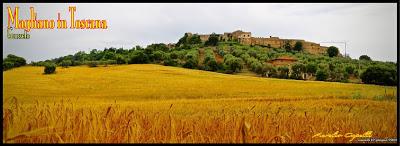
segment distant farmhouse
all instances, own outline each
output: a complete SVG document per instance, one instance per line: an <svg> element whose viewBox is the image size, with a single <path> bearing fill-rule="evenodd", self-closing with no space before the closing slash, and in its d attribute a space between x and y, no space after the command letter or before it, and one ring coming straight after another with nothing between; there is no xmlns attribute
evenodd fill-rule
<svg viewBox="0 0 400 146"><path fill-rule="evenodd" d="M298 39L282 39L278 37L274 37L270 36L269 38L257 37L252 37L251 32L246 32L239 30L236 31L232 32L226 32L223 34L215 34L218 36L220 41L237 41L242 44L247 45L258 45L276 48L283 48L284 44L287 42L292 46L294 46L297 41L302 42L303 48L306 52L308 52L312 54L325 54L328 47L322 46L321 45L316 43ZM211 34L198 34L203 42L208 40ZM192 35L192 33L187 33L188 35Z"/></svg>

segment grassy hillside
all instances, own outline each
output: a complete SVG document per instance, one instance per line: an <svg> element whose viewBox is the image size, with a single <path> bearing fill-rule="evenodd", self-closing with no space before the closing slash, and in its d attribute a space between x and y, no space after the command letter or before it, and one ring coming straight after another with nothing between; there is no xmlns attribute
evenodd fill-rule
<svg viewBox="0 0 400 146"><path fill-rule="evenodd" d="M111 143L162 143L167 142L190 143L338 143L356 142L357 138L331 138L315 137L317 133L332 134L337 131L341 134L351 133L362 134L372 130L372 138L395 138L397 130L396 100L389 98L395 98L397 87L392 87L358 84L276 79L224 74L212 72L146 64L137 64L90 68L86 66L64 68L58 67L55 74L43 75L43 67L21 67L3 72L3 143L64 143L75 142L94 143L98 142Z"/></svg>

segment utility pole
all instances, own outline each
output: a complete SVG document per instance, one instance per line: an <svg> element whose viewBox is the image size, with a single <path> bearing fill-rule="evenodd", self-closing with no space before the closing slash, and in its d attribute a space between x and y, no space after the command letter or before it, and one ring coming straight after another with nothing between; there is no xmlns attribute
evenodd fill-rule
<svg viewBox="0 0 400 146"><path fill-rule="evenodd" d="M322 43L337 43L344 44L345 48L345 52L344 57L348 56L347 55L347 42L346 41L340 42L330 41L332 42L319 42Z"/></svg>

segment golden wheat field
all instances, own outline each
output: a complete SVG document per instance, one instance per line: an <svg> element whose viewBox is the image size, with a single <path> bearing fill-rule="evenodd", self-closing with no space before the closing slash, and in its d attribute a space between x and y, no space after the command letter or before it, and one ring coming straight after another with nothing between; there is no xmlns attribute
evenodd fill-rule
<svg viewBox="0 0 400 146"><path fill-rule="evenodd" d="M43 67L22 67L3 72L3 143L353 143L362 138L357 136L372 130L372 138L397 138L397 87L329 82L287 80L224 74L157 65L142 65L138 64L90 68L85 66L64 68L58 67L55 74L43 75ZM336 132L345 136L325 136Z"/></svg>

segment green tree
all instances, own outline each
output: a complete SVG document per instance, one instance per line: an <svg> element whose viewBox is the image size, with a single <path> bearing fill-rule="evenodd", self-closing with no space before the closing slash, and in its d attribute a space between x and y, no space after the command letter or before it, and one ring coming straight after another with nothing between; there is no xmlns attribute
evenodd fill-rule
<svg viewBox="0 0 400 146"><path fill-rule="evenodd" d="M287 52L288 50L288 52L292 50L292 47L289 41L284 41L283 47Z"/></svg>
<svg viewBox="0 0 400 146"><path fill-rule="evenodd" d="M385 85L389 85L392 86L397 85L397 70L393 68L394 69L383 66L379 66L375 65L375 66L368 67L361 75L360 77L364 83L369 84Z"/></svg>
<svg viewBox="0 0 400 146"><path fill-rule="evenodd" d="M298 51L302 51L303 49L303 43L299 41L296 41L295 45L294 46L293 50Z"/></svg>
<svg viewBox="0 0 400 146"><path fill-rule="evenodd" d="M128 63L131 64L144 64L149 62L149 58L147 54L145 54L143 50L137 50L132 53L130 55Z"/></svg>
<svg viewBox="0 0 400 146"><path fill-rule="evenodd" d="M364 60L371 61L371 58L369 56L365 55L361 55L359 58L359 60Z"/></svg>
<svg viewBox="0 0 400 146"><path fill-rule="evenodd" d="M338 48L334 46L330 46L327 50L328 56L331 57L336 57L339 53L339 49Z"/></svg>
<svg viewBox="0 0 400 146"><path fill-rule="evenodd" d="M193 35L192 36L188 38L188 44L201 44L202 43L199 35L195 34Z"/></svg>
<svg viewBox="0 0 400 146"><path fill-rule="evenodd" d="M218 64L214 56L212 51L210 50L206 50L206 53L203 64L205 65L204 69L210 71L217 71L218 69Z"/></svg>
<svg viewBox="0 0 400 146"><path fill-rule="evenodd" d="M291 70L292 68L292 74L291 72L290 78L299 80L302 79L303 79L303 74L304 74L306 70L306 66L304 64L300 63L296 63L292 65Z"/></svg>
<svg viewBox="0 0 400 146"><path fill-rule="evenodd" d="M119 54L117 54L115 58L116 58L116 64L126 64L128 61L123 55Z"/></svg>
<svg viewBox="0 0 400 146"><path fill-rule="evenodd" d="M349 74L354 74L355 68L353 65L348 65L345 67L345 71Z"/></svg>
<svg viewBox="0 0 400 146"><path fill-rule="evenodd" d="M205 46L217 46L219 38L218 35L217 35L214 33L213 32L205 43Z"/></svg>
<svg viewBox="0 0 400 146"><path fill-rule="evenodd" d="M164 57L163 64L167 66L177 66L178 64L177 59L173 59L171 58L170 53L166 53Z"/></svg>
<svg viewBox="0 0 400 146"><path fill-rule="evenodd" d="M44 73L46 74L50 74L55 73L56 67L57 66L53 63L47 63L46 65L45 63Z"/></svg>
<svg viewBox="0 0 400 146"><path fill-rule="evenodd" d="M311 75L311 76L315 75L316 72L318 67L317 68L317 64L312 62L310 62L306 64L306 70L307 74Z"/></svg>
<svg viewBox="0 0 400 146"><path fill-rule="evenodd" d="M186 61L183 66L184 68L188 68L193 69L197 67L198 66L197 51L192 51L188 52L185 56L185 59Z"/></svg>
<svg viewBox="0 0 400 146"><path fill-rule="evenodd" d="M10 61L3 61L3 71L8 70L14 67L14 63Z"/></svg>
<svg viewBox="0 0 400 146"><path fill-rule="evenodd" d="M61 62L61 66L65 68L66 68L72 65L72 61L70 60L64 60Z"/></svg>
<svg viewBox="0 0 400 146"><path fill-rule="evenodd" d="M162 51L156 51L153 53L153 57L156 62L162 61L164 58L164 54L166 54Z"/></svg>
<svg viewBox="0 0 400 146"><path fill-rule="evenodd" d="M26 60L24 58L11 54L9 54L4 60L3 58L3 62L11 62L13 63L13 67L18 67L26 65Z"/></svg>
<svg viewBox="0 0 400 146"><path fill-rule="evenodd" d="M187 39L188 37L188 33L185 33L183 37L179 39L177 43L176 42L176 46L178 46L178 47L184 44L186 44Z"/></svg>
<svg viewBox="0 0 400 146"><path fill-rule="evenodd" d="M325 81L328 77L328 72L324 69L318 69L316 73L316 80L321 81Z"/></svg>
<svg viewBox="0 0 400 146"><path fill-rule="evenodd" d="M271 77L275 75L276 73L277 72L275 67L268 63L263 63L261 71L262 75L263 76L267 77Z"/></svg>
<svg viewBox="0 0 400 146"><path fill-rule="evenodd" d="M240 72L243 67L244 64L242 59L241 59L230 54L228 54L224 56L224 61L223 65L226 73L233 73Z"/></svg>
<svg viewBox="0 0 400 146"><path fill-rule="evenodd" d="M278 78L282 78L287 79L289 76L289 68L286 66L280 66L277 68L278 74Z"/></svg>

